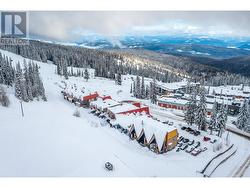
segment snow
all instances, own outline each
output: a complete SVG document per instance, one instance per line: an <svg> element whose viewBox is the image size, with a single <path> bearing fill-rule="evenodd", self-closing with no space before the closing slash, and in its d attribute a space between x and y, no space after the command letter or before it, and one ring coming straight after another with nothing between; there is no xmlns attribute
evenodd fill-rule
<svg viewBox="0 0 250 188"><path fill-rule="evenodd" d="M122 104L116 101L111 99L107 99L103 100L100 98L99 97L96 101L92 101L91 104L92 105L97 107L98 108L104 109L110 107Z"/></svg>
<svg viewBox="0 0 250 188"><path fill-rule="evenodd" d="M182 130L180 125L185 125L182 117L174 115L175 110L162 109L155 105L150 105L152 115L162 121L173 121L173 127L164 124L162 130L174 129L176 128L181 136L201 142L201 147L206 147L209 149L195 157L183 151L175 153L175 149L164 154L158 155L149 150L147 147L142 147L135 141L130 140L127 135L121 133L117 130L100 124L101 120L97 117L89 113L90 109L79 108L81 116L78 118L73 115L76 107L71 103L63 99L61 92L64 81L69 86L75 86L81 95L96 92L107 95L111 95L113 100L117 101L128 100L135 100L129 92L132 81L131 75L122 75L123 82L121 86L115 84L114 80L102 78L92 78L87 81L83 78L71 77L67 80L62 77L55 74L56 66L49 64L33 61L38 64L48 100L47 102L37 101L23 103L24 111L24 117L21 116L20 103L14 96L13 88L6 89L11 101L11 105L7 108L0 106L0 146L1 150L0 159L0 176L4 177L8 176L31 177L37 176L56 177L154 177L195 177L200 175L196 172L203 167L207 161L218 153L212 151L213 144L202 141L203 136L208 136L213 139L217 137L201 131L201 135L196 137ZM230 141L237 146L238 150L236 154L215 171L214 176L231 176L234 171L237 170L242 163L250 153L249 140L234 134L230 132ZM4 54L12 58L14 63L23 61L22 57L6 51L0 50L2 54ZM104 164L109 161L114 165L114 171L111 172L105 171ZM142 103L149 105L148 101L141 100ZM224 136L220 141L224 143L225 137L225 133ZM128 122L133 118L125 117ZM153 127L160 126L158 121ZM145 120L145 126L151 121ZM140 116L138 116L138 123L140 123ZM84 93L80 92L83 88ZM154 128L149 130L153 132ZM156 137L162 138L160 135Z"/></svg>
<svg viewBox="0 0 250 188"><path fill-rule="evenodd" d="M160 87L169 91L172 91L177 90L183 88L185 88L186 87L188 83L187 80L184 80L180 82L167 83L157 82L158 87ZM190 86L194 86L199 85L199 83L190 82Z"/></svg>
<svg viewBox="0 0 250 188"><path fill-rule="evenodd" d="M110 107L108 109L115 114L125 112L132 110L134 110L139 109L139 108L132 104L128 103L122 103L122 104L118 106Z"/></svg>
<svg viewBox="0 0 250 188"><path fill-rule="evenodd" d="M188 100L182 99L173 98L167 97L161 97L157 100L160 102L164 102L173 104L177 104L186 105L188 102Z"/></svg>
<svg viewBox="0 0 250 188"><path fill-rule="evenodd" d="M167 133L172 131L177 129L173 127L164 126L162 122L159 122L144 114L145 115L135 115L131 114L129 115L117 115L115 122L116 123L120 124L123 127L127 129L130 125L134 125L134 126L137 136L139 136L143 128L147 141L150 141L153 135L154 135L158 144L159 148L161 148Z"/></svg>
<svg viewBox="0 0 250 188"><path fill-rule="evenodd" d="M77 74L78 71L82 72L81 73L85 71L85 68L70 67L67 68L68 72L70 72L70 74L72 69L73 71L73 73L76 74ZM93 78L92 79L95 77L95 69L89 68L87 68L89 74L89 78Z"/></svg>
<svg viewBox="0 0 250 188"><path fill-rule="evenodd" d="M228 86L221 86L215 87L209 86L211 87L206 87L206 89L209 89L209 94L212 94L214 91L217 95L234 96L240 96L248 98L250 97L250 87L248 86L244 86L242 90L242 85L236 86L230 85L226 85Z"/></svg>

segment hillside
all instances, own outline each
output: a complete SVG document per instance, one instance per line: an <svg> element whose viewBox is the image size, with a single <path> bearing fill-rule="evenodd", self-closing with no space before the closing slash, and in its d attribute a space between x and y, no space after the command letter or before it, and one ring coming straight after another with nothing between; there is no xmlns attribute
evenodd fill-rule
<svg viewBox="0 0 250 188"><path fill-rule="evenodd" d="M1 150L0 161L0 176L35 176L70 177L74 176L95 177L127 177L131 176L142 177L195 177L200 175L197 171L204 167L208 160L218 153L212 152L214 145L202 141L203 136L191 138L198 140L202 143L202 147L206 146L208 150L196 157L189 154L183 151L178 153L174 150L161 155L157 155L145 147L140 146L136 141L131 141L127 136L108 126L102 126L99 118L89 113L90 109L80 108L81 117L77 118L72 115L76 108L72 103L63 99L60 86L65 82L70 86L76 85L78 89L83 88L86 94L96 91L103 94L112 95L112 98L116 100L134 99L129 92L131 81L132 83L131 75L123 75L123 84L120 86L115 84L114 80L98 77L91 79L87 82L83 78L75 77L70 77L68 81L62 77L55 74L55 65L37 61L33 61L38 64L48 100L47 102L37 101L23 103L24 111L24 117L22 117L20 107L20 102L14 95L13 87L6 88L11 102L9 108L0 106L0 115L1 119L0 130L0 146ZM215 175L219 176L230 176L233 171L239 167L239 162L249 154L249 140L243 139L235 134L230 136L233 143L244 152L238 152L225 168L226 169ZM156 105L151 113L161 120L165 120L173 121L174 125L178 130L181 135L188 136L189 134L181 130L179 124L184 124L183 120L170 111L164 111L164 116L159 116L163 112ZM23 57L6 51L1 50L2 54L12 59L12 63L23 62ZM104 164L108 161L114 164L114 172L105 171ZM168 115L175 118L170 119ZM224 145L225 149L228 147Z"/></svg>

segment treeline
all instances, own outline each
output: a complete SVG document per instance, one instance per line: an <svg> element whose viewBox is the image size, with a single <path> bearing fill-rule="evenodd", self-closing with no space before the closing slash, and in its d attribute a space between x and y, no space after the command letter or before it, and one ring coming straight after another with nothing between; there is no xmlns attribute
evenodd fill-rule
<svg viewBox="0 0 250 188"><path fill-rule="evenodd" d="M217 136L222 136L222 134L225 130L227 119L227 106L225 105L221 105L219 109L217 102L215 102L213 107L212 114L209 121L207 118L208 111L207 113L206 98L206 91L203 85L197 90L193 90L190 95L189 101L187 104L187 108L185 111L185 118L184 118L188 125L192 126L195 125L201 130L206 131L208 131L208 127L210 130L210 134L212 134L216 131ZM199 98L199 100L196 99Z"/></svg>
<svg viewBox="0 0 250 188"><path fill-rule="evenodd" d="M137 63L123 55L122 55L117 52L106 51L93 49L81 48L83 47L65 46L61 45L30 40L28 45L1 45L0 48L7 50L22 56L30 59L44 62L51 61L57 65L78 67L82 68L86 68L86 67L95 69L96 76L108 78L115 79L115 74L119 73L124 74L143 75L146 77L155 78L164 82L170 82L177 81L181 80L181 76L166 70L166 66L162 64L158 64L154 62L146 61L143 63Z"/></svg>
<svg viewBox="0 0 250 188"><path fill-rule="evenodd" d="M59 63L58 63L56 67L56 71L55 71L57 75L64 76L66 80L67 78L68 80L69 76L80 77L84 77L84 78L87 82L90 77L89 72L87 68L83 69L85 70L83 71L78 68L75 72L72 66L71 67L71 68L68 67L66 63L67 62L61 62Z"/></svg>
<svg viewBox="0 0 250 188"><path fill-rule="evenodd" d="M15 95L17 98L26 102L31 101L35 98L38 100L40 98L45 101L47 101L47 98L46 98L44 86L39 74L39 70L38 65L30 62L28 64L24 61L24 69L21 69L20 63L18 62L16 66L15 83Z"/></svg>
<svg viewBox="0 0 250 188"><path fill-rule="evenodd" d="M206 84L214 86L228 84L241 84L250 85L250 79L241 75L229 73L209 66L200 64L189 58L185 57L180 57L166 54L147 52L143 52L143 55L137 51L133 51L132 53L111 50L109 51L93 49L89 49L81 47L71 46L66 46L58 44L48 43L33 40L29 40L30 45L1 45L0 48L7 50L30 59L44 62L51 61L57 65L63 65L84 68L91 68L95 69L95 76L103 77L113 79L115 79L115 75L119 73L122 74L143 75L144 77L155 78L159 81L166 82L174 82L182 80L185 77L191 77L193 81L199 81L201 78L205 80Z"/></svg>
<svg viewBox="0 0 250 188"><path fill-rule="evenodd" d="M0 84L3 84L9 86L14 86L15 92L15 96L19 99L26 102L31 101L35 99L35 97L38 101L40 98L45 101L47 100L43 83L39 74L39 69L38 65L30 61L28 65L24 59L24 67L22 70L20 63L18 62L14 68L12 65L12 60L9 58L5 57L0 54Z"/></svg>
<svg viewBox="0 0 250 188"><path fill-rule="evenodd" d="M131 93L132 93L134 97L141 99L150 99L151 103L156 104L157 100L157 93L156 84L156 80L155 78L151 81L149 85L145 85L144 78L144 76L143 75L141 79L138 75L131 85L130 92Z"/></svg>
<svg viewBox="0 0 250 188"><path fill-rule="evenodd" d="M212 77L210 77L206 78L206 84L209 85L213 86L228 85L239 85L241 84L250 86L250 78L243 76L239 74L235 74L226 72L218 72L217 74ZM197 81L199 80L197 77Z"/></svg>

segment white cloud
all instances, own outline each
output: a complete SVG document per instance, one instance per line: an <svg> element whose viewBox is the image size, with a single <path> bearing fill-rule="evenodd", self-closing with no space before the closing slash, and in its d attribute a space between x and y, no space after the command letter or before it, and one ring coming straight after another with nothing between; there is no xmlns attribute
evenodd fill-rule
<svg viewBox="0 0 250 188"><path fill-rule="evenodd" d="M72 41L80 39L83 36L94 34L103 35L107 37L129 34L179 34L184 33L191 34L214 35L248 36L250 36L250 26L249 22L250 18L250 12L211 12L203 11L205 12L198 11L194 12L180 11L120 11L93 11L71 12L30 12L30 33L35 36L48 39L66 41Z"/></svg>

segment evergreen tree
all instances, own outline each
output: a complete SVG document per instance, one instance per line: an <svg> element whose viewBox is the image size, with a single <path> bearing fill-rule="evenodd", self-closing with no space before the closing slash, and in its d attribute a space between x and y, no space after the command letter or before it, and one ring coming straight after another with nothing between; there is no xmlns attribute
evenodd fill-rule
<svg viewBox="0 0 250 188"><path fill-rule="evenodd" d="M62 66L63 75L67 81L68 78L68 75L67 62L65 61L63 61Z"/></svg>
<svg viewBox="0 0 250 188"><path fill-rule="evenodd" d="M136 78L135 95L136 93L135 97L137 98L141 98L141 86L139 85L141 85L140 81L140 77L138 75Z"/></svg>
<svg viewBox="0 0 250 188"><path fill-rule="evenodd" d="M20 100L24 99L23 98L23 97L22 90L23 92L22 86L22 82L21 84L22 80L22 72L21 67L19 61L16 66L16 70L15 81L15 96Z"/></svg>
<svg viewBox="0 0 250 188"><path fill-rule="evenodd" d="M121 74L119 71L116 76L116 82L118 85L122 85L122 81Z"/></svg>
<svg viewBox="0 0 250 188"><path fill-rule="evenodd" d="M192 125L196 122L195 121L197 106L196 94L194 91L190 96L190 100L188 101L185 113L185 121L186 121L188 125Z"/></svg>
<svg viewBox="0 0 250 188"><path fill-rule="evenodd" d="M217 123L218 109L218 103L215 101L213 105L212 113L210 121L210 129L211 127L210 131L211 130L210 134L213 134L213 131L217 131L218 126Z"/></svg>
<svg viewBox="0 0 250 188"><path fill-rule="evenodd" d="M156 104L157 100L157 96L156 85L156 81L155 77L151 83L150 81L150 97L151 103Z"/></svg>
<svg viewBox="0 0 250 188"><path fill-rule="evenodd" d="M0 85L0 105L5 106L3 107L8 107L10 103L9 99L3 87Z"/></svg>
<svg viewBox="0 0 250 188"><path fill-rule="evenodd" d="M133 83L133 96L136 97L136 85L134 80Z"/></svg>
<svg viewBox="0 0 250 188"><path fill-rule="evenodd" d="M87 67L84 71L84 78L87 82L89 78L89 73L87 69Z"/></svg>
<svg viewBox="0 0 250 188"><path fill-rule="evenodd" d="M207 115L206 104L205 89L203 86L200 88L200 92L199 95L200 99L198 103L196 113L195 122L198 127L198 129L206 131L206 113Z"/></svg>
<svg viewBox="0 0 250 188"><path fill-rule="evenodd" d="M247 100L245 100L242 107L240 109L239 114L238 116L236 125L237 127L238 128L245 131L246 129L247 131L249 124L248 126L250 116L249 111L249 105Z"/></svg>
<svg viewBox="0 0 250 188"><path fill-rule="evenodd" d="M146 99L149 99L149 96L150 90L148 85L146 85L145 95Z"/></svg>
<svg viewBox="0 0 250 188"><path fill-rule="evenodd" d="M227 106L223 104L222 104L218 113L217 121L218 127L218 136L221 137L222 137L222 133L223 133L226 127L227 117Z"/></svg>
<svg viewBox="0 0 250 188"><path fill-rule="evenodd" d="M141 95L140 93L142 99L144 99L146 94L144 93L146 92L145 89L144 76L142 76L141 90L140 91Z"/></svg>

